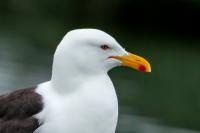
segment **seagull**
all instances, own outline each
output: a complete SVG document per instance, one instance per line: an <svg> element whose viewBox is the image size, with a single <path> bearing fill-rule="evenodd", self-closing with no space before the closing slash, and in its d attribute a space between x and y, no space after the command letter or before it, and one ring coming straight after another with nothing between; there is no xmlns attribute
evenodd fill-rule
<svg viewBox="0 0 200 133"><path fill-rule="evenodd" d="M108 71L117 66L127 66L142 72L151 72L151 66L147 60L134 54L128 52L110 35L98 29L77 29L68 32L61 41L56 50L54 55L51 79L34 87L16 90L16 91L6 94L0 96L0 133L115 133L118 119L118 102L114 86L107 73Z"/></svg>

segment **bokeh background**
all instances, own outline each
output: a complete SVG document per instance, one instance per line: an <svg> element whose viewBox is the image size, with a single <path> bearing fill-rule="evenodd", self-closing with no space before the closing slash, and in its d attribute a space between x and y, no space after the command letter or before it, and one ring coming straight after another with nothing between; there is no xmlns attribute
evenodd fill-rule
<svg viewBox="0 0 200 133"><path fill-rule="evenodd" d="M151 62L152 68L152 73L148 74L139 73L131 69L123 68L116 68L109 73L115 85L119 100L120 108L119 125L118 123L117 133L200 133L200 74L199 70L200 66L200 19L200 0L93 0L56 0L52 1L48 0L0 0L0 94L7 93L13 90L30 86L43 82L50 79L52 59L55 48L66 32L73 29L82 28L97 28L106 31L115 37L122 46L126 47L127 50L145 57Z"/></svg>

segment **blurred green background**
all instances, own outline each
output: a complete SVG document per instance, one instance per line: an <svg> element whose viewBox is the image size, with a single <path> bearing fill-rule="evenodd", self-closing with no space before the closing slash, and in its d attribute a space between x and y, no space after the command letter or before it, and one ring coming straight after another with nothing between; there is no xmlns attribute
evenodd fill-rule
<svg viewBox="0 0 200 133"><path fill-rule="evenodd" d="M125 68L116 68L109 73L115 85L119 100L120 108L119 125L118 123L117 133L200 133L200 74L199 70L200 66L200 22L199 18L200 10L200 0L101 0L59 0L55 1L43 0L1 0L0 5L0 93L6 93L15 89L34 85L50 79L52 59L54 51L59 42L68 30L80 28L97 28L105 31L114 36L123 47L132 52L146 57L150 62L152 66L152 73L148 74L141 73Z"/></svg>

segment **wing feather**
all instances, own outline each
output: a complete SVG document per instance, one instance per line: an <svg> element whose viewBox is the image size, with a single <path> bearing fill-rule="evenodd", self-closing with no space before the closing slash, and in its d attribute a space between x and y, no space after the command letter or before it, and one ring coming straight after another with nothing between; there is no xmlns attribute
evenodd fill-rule
<svg viewBox="0 0 200 133"><path fill-rule="evenodd" d="M35 90L35 86L31 88L22 89L12 92L12 93L0 96L0 133L33 133L35 129L36 129L40 126L38 120L34 118L33 117L33 116L41 111L43 107L42 99L41 95L40 95L33 90Z"/></svg>

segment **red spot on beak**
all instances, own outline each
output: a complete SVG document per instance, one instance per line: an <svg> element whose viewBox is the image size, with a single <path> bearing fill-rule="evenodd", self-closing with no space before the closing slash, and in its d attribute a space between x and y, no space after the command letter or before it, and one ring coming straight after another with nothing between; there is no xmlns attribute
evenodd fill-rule
<svg viewBox="0 0 200 133"><path fill-rule="evenodd" d="M144 72L146 71L146 67L142 65L140 66L139 67L139 71Z"/></svg>

